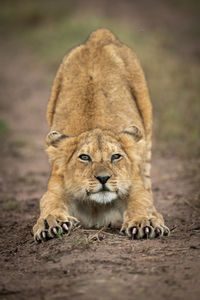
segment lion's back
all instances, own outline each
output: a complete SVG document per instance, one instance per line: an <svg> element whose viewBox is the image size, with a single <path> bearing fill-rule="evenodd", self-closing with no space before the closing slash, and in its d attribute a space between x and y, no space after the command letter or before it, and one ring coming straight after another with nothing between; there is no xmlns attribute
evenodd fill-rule
<svg viewBox="0 0 200 300"><path fill-rule="evenodd" d="M132 122L139 127L143 126L142 115L134 94L136 90L132 86L134 79L138 80L136 72L140 69L139 63L134 53L128 47L123 44L107 29L99 29L91 34L86 43L72 50L69 54L65 56L56 76L54 83L50 100L48 104L47 115L47 119L50 127L55 130L58 130L64 133L75 135L93 128L100 127L113 130L117 125L120 131L125 128ZM149 100L141 109L145 111L144 116L151 122L151 105ZM139 83L143 90L145 87Z"/></svg>

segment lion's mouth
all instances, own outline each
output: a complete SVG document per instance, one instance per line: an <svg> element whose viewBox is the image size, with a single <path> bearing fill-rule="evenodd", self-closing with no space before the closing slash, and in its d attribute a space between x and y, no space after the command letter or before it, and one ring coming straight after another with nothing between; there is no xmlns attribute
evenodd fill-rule
<svg viewBox="0 0 200 300"><path fill-rule="evenodd" d="M87 196L89 196L89 199L94 201L98 203L104 204L112 202L112 201L117 199L117 193L115 192L111 192L113 191L107 190L102 189L97 192L91 192L87 191Z"/></svg>
<svg viewBox="0 0 200 300"><path fill-rule="evenodd" d="M118 192L116 191L109 190L111 189L106 186L108 185L103 184L102 185L98 190L94 192L87 190L86 191L88 196L92 194L94 194L102 192L115 192L113 193L117 192L116 193Z"/></svg>
<svg viewBox="0 0 200 300"><path fill-rule="evenodd" d="M103 187L97 192L107 192L105 191L110 192L111 192L109 188L105 185L101 186Z"/></svg>

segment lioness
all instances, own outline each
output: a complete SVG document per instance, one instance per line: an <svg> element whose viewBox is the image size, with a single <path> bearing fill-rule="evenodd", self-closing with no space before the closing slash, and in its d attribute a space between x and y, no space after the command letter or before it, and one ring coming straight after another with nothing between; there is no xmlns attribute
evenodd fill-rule
<svg viewBox="0 0 200 300"><path fill-rule="evenodd" d="M139 239L147 237L152 238L169 234L169 230L165 225L162 215L158 213L154 207L151 188L150 172L152 122L152 108L144 75L136 56L128 47L123 44L109 31L105 29L101 29L92 33L86 43L74 49L65 57L57 72L47 110L47 119L51 130L46 139L48 153L52 169L47 191L43 196L40 202L41 215L33 228L35 241L39 241L54 237L61 233L69 232L78 222L86 228L113 225L120 221L122 225L121 231L129 237Z"/></svg>

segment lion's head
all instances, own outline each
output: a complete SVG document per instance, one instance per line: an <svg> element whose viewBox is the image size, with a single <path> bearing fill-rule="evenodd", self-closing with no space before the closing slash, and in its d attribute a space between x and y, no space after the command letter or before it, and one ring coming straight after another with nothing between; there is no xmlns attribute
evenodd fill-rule
<svg viewBox="0 0 200 300"><path fill-rule="evenodd" d="M138 135L125 131L117 136L113 132L106 130L96 129L81 134L77 137L69 137L56 131L50 132L47 137L48 153L54 169L58 176L62 176L65 188L66 194L72 199L93 201L97 203L104 204L109 203L118 198L125 198L129 193L132 180L132 174L137 164L132 163L138 159L137 154Z"/></svg>

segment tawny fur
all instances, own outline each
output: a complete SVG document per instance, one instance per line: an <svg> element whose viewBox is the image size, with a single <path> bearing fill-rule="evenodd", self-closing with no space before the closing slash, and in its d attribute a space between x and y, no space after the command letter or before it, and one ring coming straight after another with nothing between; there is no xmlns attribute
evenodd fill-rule
<svg viewBox="0 0 200 300"><path fill-rule="evenodd" d="M132 233L132 228L136 228L138 238L144 237L144 228L148 227L150 236L155 238L156 232L162 235L169 231L165 225L162 216L158 214L154 206L151 189L150 172L152 121L152 107L143 71L135 54L126 46L117 40L111 32L104 28L92 33L86 43L74 49L65 57L57 72L47 110L47 119L51 130L47 138L47 147L52 169L47 191L42 198L40 203L41 215L33 229L36 240L48 235L53 237L52 228L58 227L63 231L62 224L66 223L69 227L78 219L84 227L98 227L113 224L119 221L123 222L122 228L130 237ZM105 191L101 191L102 184L96 179L100 176L109 176ZM92 161L84 161L79 158L81 154L89 155ZM112 161L112 154L120 154L120 158Z"/></svg>

